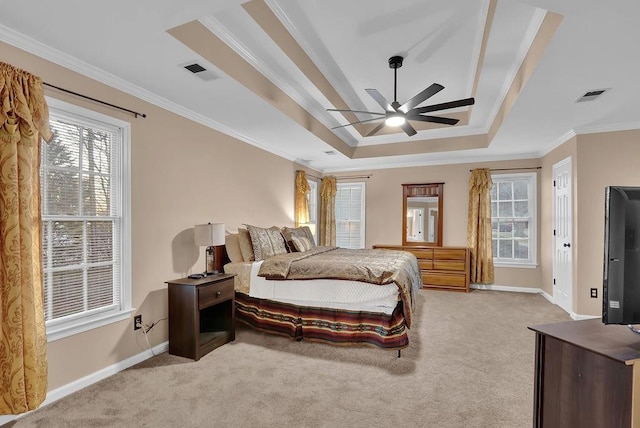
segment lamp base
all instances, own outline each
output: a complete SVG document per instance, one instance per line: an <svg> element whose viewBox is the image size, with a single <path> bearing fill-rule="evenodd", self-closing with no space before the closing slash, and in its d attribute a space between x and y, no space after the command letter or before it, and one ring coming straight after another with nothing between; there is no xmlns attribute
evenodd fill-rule
<svg viewBox="0 0 640 428"><path fill-rule="evenodd" d="M216 275L220 275L218 274L222 273L217 270L211 270L213 271L209 271L203 272L203 275L207 276Z"/></svg>

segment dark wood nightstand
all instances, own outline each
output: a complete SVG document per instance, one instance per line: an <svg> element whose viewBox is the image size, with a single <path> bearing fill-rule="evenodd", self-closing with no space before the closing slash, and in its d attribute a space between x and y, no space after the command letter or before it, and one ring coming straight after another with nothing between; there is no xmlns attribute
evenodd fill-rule
<svg viewBox="0 0 640 428"><path fill-rule="evenodd" d="M168 281L169 339L169 354L176 355L197 360L214 349L228 342L235 340L235 328L234 275L224 274L218 274L199 279L184 278Z"/></svg>

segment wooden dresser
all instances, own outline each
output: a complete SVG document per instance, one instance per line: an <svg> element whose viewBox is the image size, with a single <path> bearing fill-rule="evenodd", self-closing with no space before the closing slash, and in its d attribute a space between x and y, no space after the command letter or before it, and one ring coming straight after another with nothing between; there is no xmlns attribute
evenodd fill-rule
<svg viewBox="0 0 640 428"><path fill-rule="evenodd" d="M470 278L469 249L466 247L438 247L416 246L388 245L374 245L373 249L381 249L402 250L411 252L416 255L421 271L423 284L423 288L470 292Z"/></svg>

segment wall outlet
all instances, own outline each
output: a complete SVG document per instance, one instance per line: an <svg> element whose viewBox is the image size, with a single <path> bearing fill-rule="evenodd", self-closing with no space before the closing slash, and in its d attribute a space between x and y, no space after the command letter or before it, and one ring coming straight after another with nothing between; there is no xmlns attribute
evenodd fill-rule
<svg viewBox="0 0 640 428"><path fill-rule="evenodd" d="M136 315L134 318L134 330L137 330L142 328L143 327L142 322L142 315Z"/></svg>
<svg viewBox="0 0 640 428"><path fill-rule="evenodd" d="M590 294L591 298L597 298L597 288L591 288L590 290Z"/></svg>

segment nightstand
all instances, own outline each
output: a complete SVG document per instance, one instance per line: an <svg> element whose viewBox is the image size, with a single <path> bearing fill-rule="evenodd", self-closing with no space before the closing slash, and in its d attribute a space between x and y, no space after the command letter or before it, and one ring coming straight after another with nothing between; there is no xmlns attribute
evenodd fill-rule
<svg viewBox="0 0 640 428"><path fill-rule="evenodd" d="M169 341L169 353L175 355L198 360L203 356L214 349L228 342L235 340L235 328L234 275L224 274L217 274L198 279L185 278L168 281Z"/></svg>

